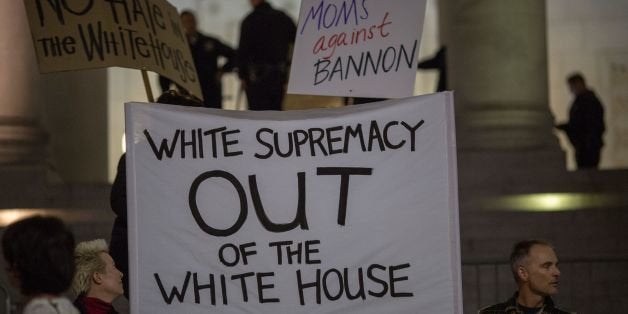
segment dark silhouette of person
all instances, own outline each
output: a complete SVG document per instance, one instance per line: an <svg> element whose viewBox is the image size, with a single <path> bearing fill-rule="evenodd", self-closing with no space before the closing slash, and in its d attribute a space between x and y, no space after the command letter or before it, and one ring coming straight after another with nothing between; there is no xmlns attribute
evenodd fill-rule
<svg viewBox="0 0 628 314"><path fill-rule="evenodd" d="M7 266L6 271L9 282L17 288L26 299L26 303L21 313L27 314L42 313L50 313L79 314L79 312L63 294L71 285L75 270L74 255L74 237L71 231L58 217L36 215L20 220L9 225L4 231L2 238L2 249Z"/></svg>
<svg viewBox="0 0 628 314"><path fill-rule="evenodd" d="M188 40L195 67L197 71L198 79L201 88L204 106L212 108L222 108L222 88L221 79L223 73L233 71L235 64L235 50L215 38L203 34L198 31L196 18L193 12L189 11L183 11L180 15L182 25ZM171 80L160 75L159 82L162 91L170 90ZM218 61L220 57L226 58L226 63L220 67Z"/></svg>
<svg viewBox="0 0 628 314"><path fill-rule="evenodd" d="M570 90L575 97L571 105L569 112L569 122L555 126L566 133L571 143L575 150L575 156L578 169L597 168L600 160L600 152L603 145L603 141L602 137L605 130L603 105L594 92L587 87L584 77L579 72L569 76L567 80Z"/></svg>
<svg viewBox="0 0 628 314"><path fill-rule="evenodd" d="M447 73L446 50L447 50L445 46L442 46L433 57L424 60L419 62L417 66L418 69L434 69L438 70L439 74L436 92L447 91Z"/></svg>
<svg viewBox="0 0 628 314"><path fill-rule="evenodd" d="M126 173L126 154L123 154L120 158L118 163L116 175L110 193L110 205L116 216L111 233L111 239L109 249L109 253L113 259L117 268L123 275L122 279L123 281L124 295L129 299L129 287L128 236L127 213L127 196ZM196 107L202 107L203 103L197 98L184 92L179 92L175 90L168 90L157 98L157 103Z"/></svg>
<svg viewBox="0 0 628 314"><path fill-rule="evenodd" d="M243 87L246 93L249 110L281 110L285 92L284 88L287 81L290 49L296 37L296 26L292 19L283 12L275 9L264 0L250 0L253 10L242 22L237 56L239 76Z"/></svg>

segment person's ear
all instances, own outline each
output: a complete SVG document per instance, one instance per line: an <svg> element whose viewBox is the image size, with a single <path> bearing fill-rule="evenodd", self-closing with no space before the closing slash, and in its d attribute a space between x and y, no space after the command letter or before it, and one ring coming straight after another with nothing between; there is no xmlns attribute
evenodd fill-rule
<svg viewBox="0 0 628 314"><path fill-rule="evenodd" d="M517 267L517 275L518 275L520 280L526 282L524 281L528 281L529 275L529 274L525 267L520 265L520 266Z"/></svg>
<svg viewBox="0 0 628 314"><path fill-rule="evenodd" d="M92 275L92 282L96 284L101 284L103 280L102 279L101 274L98 272L94 272Z"/></svg>

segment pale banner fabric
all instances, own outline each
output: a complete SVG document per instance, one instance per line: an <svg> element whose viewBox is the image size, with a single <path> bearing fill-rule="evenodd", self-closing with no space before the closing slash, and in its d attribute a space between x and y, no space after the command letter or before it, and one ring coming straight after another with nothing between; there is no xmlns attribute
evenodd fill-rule
<svg viewBox="0 0 628 314"><path fill-rule="evenodd" d="M156 104L130 103L126 105L127 133L127 176L129 201L131 309L135 313L462 313L456 165L452 92L343 108L280 112L240 112Z"/></svg>

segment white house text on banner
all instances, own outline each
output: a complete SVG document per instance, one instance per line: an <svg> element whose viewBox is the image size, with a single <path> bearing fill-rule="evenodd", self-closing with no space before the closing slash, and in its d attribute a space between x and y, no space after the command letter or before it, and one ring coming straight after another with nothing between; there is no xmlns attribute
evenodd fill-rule
<svg viewBox="0 0 628 314"><path fill-rule="evenodd" d="M166 76L198 97L202 98L193 59L176 8L165 0L119 1L98 0L80 1L24 0L40 71L44 73L116 66L139 69L145 69Z"/></svg>
<svg viewBox="0 0 628 314"><path fill-rule="evenodd" d="M131 309L135 313L462 313L455 143L454 138L452 92L343 108L280 112L238 112L155 104L126 104L127 132L127 181L129 200L129 224Z"/></svg>
<svg viewBox="0 0 628 314"><path fill-rule="evenodd" d="M388 0L384 1L364 0L302 0L288 91L289 93L300 94L389 98L398 98L413 96L417 60L425 12L426 0Z"/></svg>

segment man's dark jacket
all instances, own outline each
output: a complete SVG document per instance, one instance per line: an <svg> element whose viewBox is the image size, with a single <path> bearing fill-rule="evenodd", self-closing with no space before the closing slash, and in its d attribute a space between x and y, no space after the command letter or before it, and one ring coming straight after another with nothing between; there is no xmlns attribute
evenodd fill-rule
<svg viewBox="0 0 628 314"><path fill-rule="evenodd" d="M523 314L524 312L516 302L518 294L519 293L515 293L512 297L505 302L486 307L478 311L478 314ZM553 300L549 297L546 297L545 301L545 305L542 312L539 314L571 314L568 312L566 312L555 307Z"/></svg>

